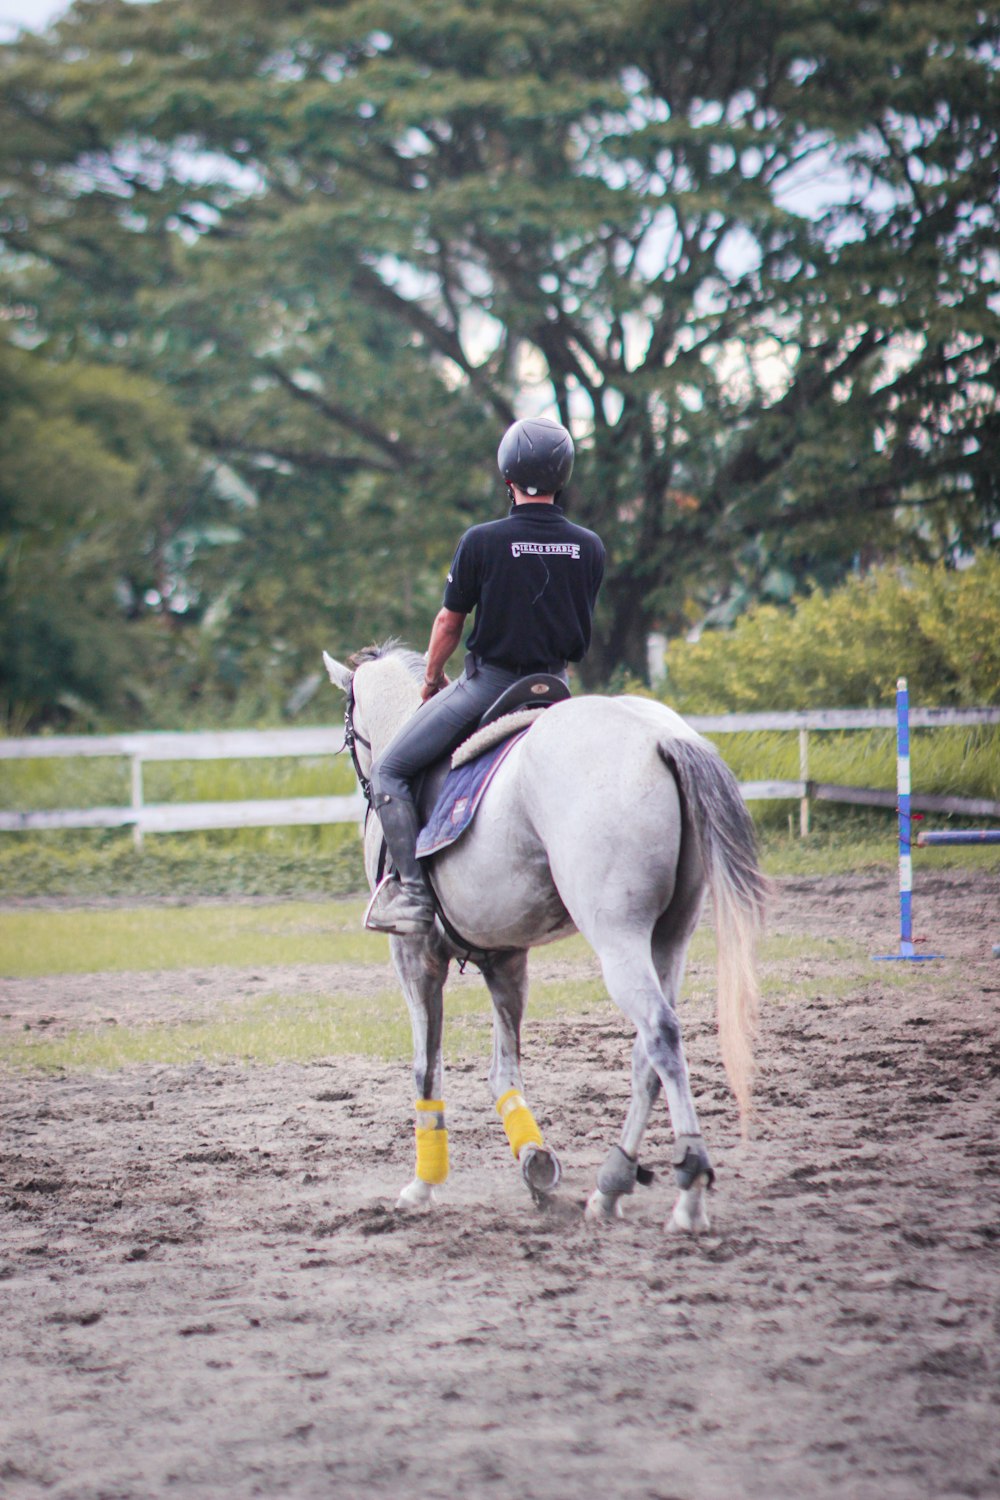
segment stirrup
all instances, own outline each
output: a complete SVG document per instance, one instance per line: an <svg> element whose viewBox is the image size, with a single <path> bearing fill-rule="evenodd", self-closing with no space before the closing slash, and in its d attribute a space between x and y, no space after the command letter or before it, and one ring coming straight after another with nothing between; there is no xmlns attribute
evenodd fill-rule
<svg viewBox="0 0 1000 1500"><path fill-rule="evenodd" d="M365 913L363 925L368 930L397 935L417 935L427 933L432 930L435 920L435 911L429 895L426 903L421 903L412 898L394 874L390 873L383 877L374 890Z"/></svg>

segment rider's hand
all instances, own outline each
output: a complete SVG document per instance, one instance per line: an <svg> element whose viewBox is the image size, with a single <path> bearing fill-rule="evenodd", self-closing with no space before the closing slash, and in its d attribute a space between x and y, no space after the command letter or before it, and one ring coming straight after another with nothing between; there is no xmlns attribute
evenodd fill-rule
<svg viewBox="0 0 1000 1500"><path fill-rule="evenodd" d="M449 680L443 672L438 679L432 682L425 679L421 687L421 698L422 702L426 702L448 685Z"/></svg>

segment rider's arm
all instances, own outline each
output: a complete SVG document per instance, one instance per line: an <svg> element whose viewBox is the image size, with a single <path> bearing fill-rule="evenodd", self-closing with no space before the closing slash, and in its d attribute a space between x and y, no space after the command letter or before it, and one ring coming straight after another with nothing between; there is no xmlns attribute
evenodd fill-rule
<svg viewBox="0 0 1000 1500"><path fill-rule="evenodd" d="M466 615L443 607L435 618L426 655L425 679L421 692L422 700L426 701L441 689L448 682L444 668L449 658L460 642Z"/></svg>

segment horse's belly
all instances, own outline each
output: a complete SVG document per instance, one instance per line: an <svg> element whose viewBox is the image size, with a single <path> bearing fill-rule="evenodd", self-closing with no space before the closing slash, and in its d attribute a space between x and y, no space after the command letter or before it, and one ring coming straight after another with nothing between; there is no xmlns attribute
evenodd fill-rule
<svg viewBox="0 0 1000 1500"><path fill-rule="evenodd" d="M490 807L492 797L488 793L472 827L456 843L434 858L432 878L450 920L467 941L483 948L533 947L569 934L575 929L552 880L545 851L528 825Z"/></svg>

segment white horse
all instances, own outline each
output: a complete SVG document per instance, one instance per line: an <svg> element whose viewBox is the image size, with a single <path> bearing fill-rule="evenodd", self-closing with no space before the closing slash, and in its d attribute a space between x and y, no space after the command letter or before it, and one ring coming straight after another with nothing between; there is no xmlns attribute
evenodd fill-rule
<svg viewBox="0 0 1000 1500"><path fill-rule="evenodd" d="M715 1176L698 1125L676 1010L687 950L707 890L712 894L718 953L718 1023L723 1060L744 1121L749 1105L756 1003L755 941L762 924L765 882L756 862L754 831L737 784L715 750L670 709L642 697L569 698L543 711L509 753L484 794L472 827L431 861L431 881L451 925L474 949L494 1006L494 1049L488 1080L514 1156L535 1198L553 1191L561 1172L525 1101L520 1066L520 1029L528 994L527 950L580 931L597 953L609 995L635 1025L631 1103L617 1145L611 1148L586 1209L591 1218L619 1216L621 1198L649 1176L638 1164L639 1148L652 1107L663 1088L675 1137L674 1167L680 1190L670 1223L690 1232L708 1228L705 1195ZM400 1194L399 1207L429 1206L448 1170L442 1059L443 991L450 960L462 952L439 926L429 935L390 938L391 957L411 1015L416 1089L416 1175ZM323 653L330 680L347 694L348 737L363 784L374 759L418 706L424 658L392 642L361 651L345 666ZM369 883L376 883L381 841L376 817L367 824L365 858Z"/></svg>

